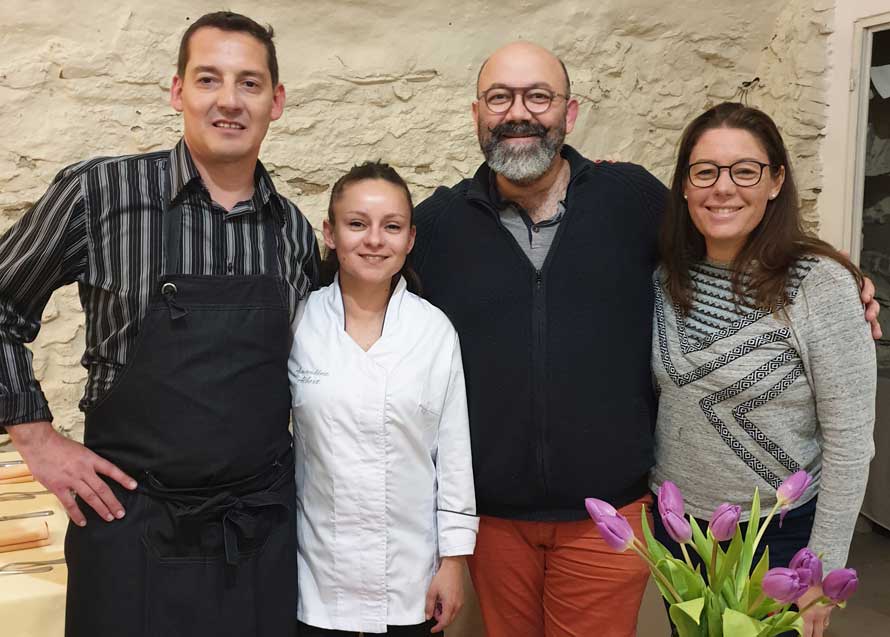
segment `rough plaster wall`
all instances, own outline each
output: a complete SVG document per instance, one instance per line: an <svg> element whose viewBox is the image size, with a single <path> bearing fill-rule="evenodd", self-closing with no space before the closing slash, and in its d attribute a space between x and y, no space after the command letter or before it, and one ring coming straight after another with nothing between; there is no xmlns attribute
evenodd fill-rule
<svg viewBox="0 0 890 637"><path fill-rule="evenodd" d="M554 49L565 60L581 103L579 122L569 141L589 157L629 160L648 166L661 180L669 180L675 144L685 123L704 108L725 99L739 99L742 83L760 77L748 92L748 102L774 113L797 157L805 201L810 211L819 185L817 150L824 111L821 82L832 4L830 0L665 3L661 0L543 1L492 2L483 0L358 2L342 0L320 3L259 0L226 4L276 27L282 79L288 90L288 106L281 121L274 123L261 155L284 193L294 198L317 226L324 210L330 184L355 161L382 157L398 167L420 200L439 184L449 184L472 173L481 160L468 114L478 65L494 48L515 38L531 39ZM4 0L0 7L0 231L4 230L41 195L53 175L63 166L89 156L121 154L170 147L180 136L180 120L166 102L179 37L189 19L220 6L206 1L171 2ZM36 371L55 411L57 425L81 437L81 417L75 408L85 373L79 364L84 330L74 286L57 292L44 314L44 327L34 347Z"/></svg>
<svg viewBox="0 0 890 637"><path fill-rule="evenodd" d="M818 157L819 145L827 119L826 91L827 59L826 49L834 18L834 0L789 0L778 18L771 38L761 57L756 74L760 79L762 90L752 95L751 103L771 114L779 124L789 149L805 217L809 230L818 231L816 207L822 181L821 165Z"/></svg>

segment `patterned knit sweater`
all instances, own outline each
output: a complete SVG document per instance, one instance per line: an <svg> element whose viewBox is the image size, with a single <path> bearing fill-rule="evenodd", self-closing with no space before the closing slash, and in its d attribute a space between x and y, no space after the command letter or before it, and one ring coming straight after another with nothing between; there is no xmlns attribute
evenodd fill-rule
<svg viewBox="0 0 890 637"><path fill-rule="evenodd" d="M655 275L656 298L652 365L660 394L656 436L656 466L650 477L653 491L665 480L673 480L685 494L688 512L706 520L722 501L740 505L748 516L753 489L759 487L763 511L768 512L776 501L775 491L783 479L802 468L815 477L796 507L819 495L809 548L824 555L825 569L843 567L865 489L869 463L874 453L873 435L876 382L875 352L854 281L846 270L832 259L806 258L798 263L787 285L792 302L782 311L771 313L757 309L749 296L735 302L730 288L731 270L707 262L692 267L693 307L686 317L679 315L662 286L659 271Z"/></svg>

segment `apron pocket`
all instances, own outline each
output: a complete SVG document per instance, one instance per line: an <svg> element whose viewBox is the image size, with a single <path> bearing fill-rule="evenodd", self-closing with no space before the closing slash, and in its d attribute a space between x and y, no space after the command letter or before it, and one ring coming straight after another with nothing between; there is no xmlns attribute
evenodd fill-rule
<svg viewBox="0 0 890 637"><path fill-rule="evenodd" d="M163 502L152 502L159 512L146 527L142 539L146 556L146 637L175 637L179 635L225 637L264 636L275 637L291 635L295 629L296 579L295 555L288 564L289 555L295 553L294 513L276 508L252 512L248 519L239 519L236 527L224 533L222 520L176 519ZM236 560L232 554L232 541L237 542Z"/></svg>

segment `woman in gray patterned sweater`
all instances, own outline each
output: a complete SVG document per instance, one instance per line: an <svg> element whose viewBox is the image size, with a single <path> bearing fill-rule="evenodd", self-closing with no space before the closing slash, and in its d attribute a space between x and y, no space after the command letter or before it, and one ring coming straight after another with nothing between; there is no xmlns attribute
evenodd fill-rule
<svg viewBox="0 0 890 637"><path fill-rule="evenodd" d="M844 566L874 450L872 438L876 384L875 351L859 298L860 271L841 254L803 231L797 194L786 148L774 123L763 111L725 102L702 114L687 127L681 140L661 242L662 264L655 276L656 299L652 365L660 395L656 437L656 465L650 481L654 493L665 479L675 482L685 495L688 512L705 522L721 502L737 504L747 511L754 488L758 487L765 512L773 506L780 481L802 468L815 478L780 530L777 519L765 536L772 566L786 566L796 550L806 545L823 556L826 570ZM821 635L829 610L816 606L805 618L809 635ZM656 519L657 534L671 549L678 549ZM822 591L810 590L806 599L817 597Z"/></svg>

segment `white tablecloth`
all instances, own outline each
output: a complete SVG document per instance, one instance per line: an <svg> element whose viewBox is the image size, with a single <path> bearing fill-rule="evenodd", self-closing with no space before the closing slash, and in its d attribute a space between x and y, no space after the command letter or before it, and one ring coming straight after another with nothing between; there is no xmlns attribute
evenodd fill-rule
<svg viewBox="0 0 890 637"><path fill-rule="evenodd" d="M12 637L62 637L64 632L64 622L67 569L65 565L54 565L50 572L28 574L0 575L0 635ZM0 566L13 562L36 560L52 560L63 557L64 538L68 521L67 515L53 494L42 494L26 500L0 501L0 516L43 510L54 510L54 515L38 519L47 521L50 531L51 544L43 547L0 553ZM41 491L45 488L35 481L25 483L0 484L0 493ZM0 462L19 458L17 453L0 453Z"/></svg>

